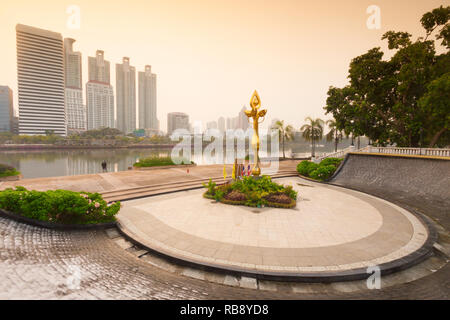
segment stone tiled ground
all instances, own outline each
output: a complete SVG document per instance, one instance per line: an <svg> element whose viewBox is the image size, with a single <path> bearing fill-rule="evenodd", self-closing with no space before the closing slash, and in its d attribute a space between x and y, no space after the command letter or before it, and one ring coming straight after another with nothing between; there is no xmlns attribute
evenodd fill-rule
<svg viewBox="0 0 450 320"><path fill-rule="evenodd" d="M294 274L315 272L325 273L349 270L387 263L408 255L420 248L426 240L427 232L425 228L415 216L400 208L380 199L347 189L317 183L298 178L288 178L276 179L276 182L291 185L299 194L297 208L288 210L275 208L251 208L243 206L232 206L215 202L202 198L202 190L195 190L147 198L125 202L118 218L121 230L138 242L148 247L172 256L227 268L236 267L253 272L269 271Z"/></svg>
<svg viewBox="0 0 450 320"><path fill-rule="evenodd" d="M33 227L5 219L0 218L0 299L7 299L323 299L396 298L401 299L410 298L449 299L450 284L449 269L448 264L437 272L413 282L378 290L366 290L350 293L344 293L349 289L349 285L301 284L280 286L276 292L270 290L271 283L259 284L269 290L254 290L221 285L169 272L153 266L120 247L102 231L81 231L63 232ZM79 272L81 279L78 289L73 278Z"/></svg>
<svg viewBox="0 0 450 320"><path fill-rule="evenodd" d="M450 299L450 268L447 257L434 256L418 266L385 278L393 284L380 290L367 290L363 283L303 284L283 284L271 282L258 282L259 290L247 289L255 286L251 279L238 279L227 276L219 280L223 283L233 285L239 284L241 288L217 284L206 280L221 278L219 275L200 275L197 270L183 269L174 265L167 265L165 269L153 266L154 259L147 254L139 258L139 248L135 251L127 244L110 237L103 231L86 231L64 232L33 227L5 219L0 218L0 299ZM23 180L17 183L1 183L0 189L15 185L24 185L32 189L65 188L74 190L101 191L155 184L170 181L186 180L214 175L223 167L211 166L205 169L197 168L190 170L190 176L183 170L167 170L157 175L155 171L143 173L126 172L56 178ZM440 244L449 249L450 239L443 216L448 220L448 216L434 210L435 206L427 203L426 199L408 199L397 197L388 190L382 192L377 189L374 193L378 196L393 201L410 209L418 210L441 223L445 226L440 228ZM291 168L296 165L297 161L281 162L280 167ZM82 277L77 289L76 274ZM207 278L200 281L194 277Z"/></svg>
<svg viewBox="0 0 450 320"><path fill-rule="evenodd" d="M223 165L190 166L188 174L187 168L158 169L146 171L138 171L134 170L117 172L58 177L41 178L31 179L25 179L18 181L4 182L0 182L0 190L4 189L8 187L21 186L31 189L39 190L58 189L64 189L76 191L98 192L100 193L113 190L156 185L169 182L185 182L197 179L207 179L211 177L219 177L223 176ZM298 161L293 160L279 161L279 170L294 169ZM232 166L228 165L227 170L230 175Z"/></svg>

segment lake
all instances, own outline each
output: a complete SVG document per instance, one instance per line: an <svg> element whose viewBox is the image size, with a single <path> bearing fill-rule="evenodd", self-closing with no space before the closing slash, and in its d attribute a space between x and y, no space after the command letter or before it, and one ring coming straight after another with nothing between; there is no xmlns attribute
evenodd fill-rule
<svg viewBox="0 0 450 320"><path fill-rule="evenodd" d="M0 163L11 165L21 172L24 178L35 178L73 175L102 173L101 163L106 159L108 172L126 171L130 167L139 159L152 156L161 157L166 157L171 155L171 149L162 149L125 148L121 149L74 149L52 150L31 150L9 151L0 151ZM310 149L309 145L303 144L291 144L286 147L286 156L289 157L293 151L297 157L305 157L310 156ZM317 155L334 151L334 145L327 143L316 148ZM198 164L210 164L200 156L195 156L193 153L191 160ZM347 147L348 143L343 142L339 149ZM266 157L265 153L261 152L259 157ZM280 155L282 155L281 146L280 148Z"/></svg>

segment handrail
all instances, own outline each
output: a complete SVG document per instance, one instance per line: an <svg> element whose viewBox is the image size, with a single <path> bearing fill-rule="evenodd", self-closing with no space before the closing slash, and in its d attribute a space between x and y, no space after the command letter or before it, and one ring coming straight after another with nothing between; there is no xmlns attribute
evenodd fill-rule
<svg viewBox="0 0 450 320"><path fill-rule="evenodd" d="M319 162L326 158L334 157L335 158L344 158L347 153L351 152L380 153L386 154L409 155L431 156L444 157L450 157L450 148L421 148L399 147L384 147L370 146L370 145L358 150L355 150L354 146L351 146L339 151L323 155L315 158L315 162Z"/></svg>
<svg viewBox="0 0 450 320"><path fill-rule="evenodd" d="M399 147L385 147L367 146L367 147L358 151L359 152L378 153L391 154L410 155L433 156L446 157L450 157L450 148L421 148Z"/></svg>

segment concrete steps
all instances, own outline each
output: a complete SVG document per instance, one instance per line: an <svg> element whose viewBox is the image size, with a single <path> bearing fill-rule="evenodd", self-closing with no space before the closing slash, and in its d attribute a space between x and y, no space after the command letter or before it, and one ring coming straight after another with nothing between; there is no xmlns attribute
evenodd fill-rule
<svg viewBox="0 0 450 320"><path fill-rule="evenodd" d="M208 183L210 178L205 178L203 179L195 179L178 182L171 182L154 185L145 186L120 189L118 190L106 191L102 193L103 198L108 202L121 201L134 199L178 191L182 191L199 188L203 188L203 183ZM270 176L273 178L278 178L292 176L298 173L294 170L282 170ZM211 177L212 181L216 183L223 183L223 177Z"/></svg>

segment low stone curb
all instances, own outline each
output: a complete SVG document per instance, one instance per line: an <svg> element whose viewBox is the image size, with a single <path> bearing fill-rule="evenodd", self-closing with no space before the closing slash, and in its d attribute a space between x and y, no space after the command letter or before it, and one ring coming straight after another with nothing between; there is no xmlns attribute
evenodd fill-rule
<svg viewBox="0 0 450 320"><path fill-rule="evenodd" d="M104 229L111 228L117 226L117 222L113 222L96 224L68 224L54 223L32 219L24 216L20 215L1 209L0 210L0 216L6 218L19 222L34 226L39 227L58 230L83 230Z"/></svg>
<svg viewBox="0 0 450 320"><path fill-rule="evenodd" d="M22 175L20 174L18 175L4 177L0 177L0 182L14 181L18 181L18 180L22 179Z"/></svg>

